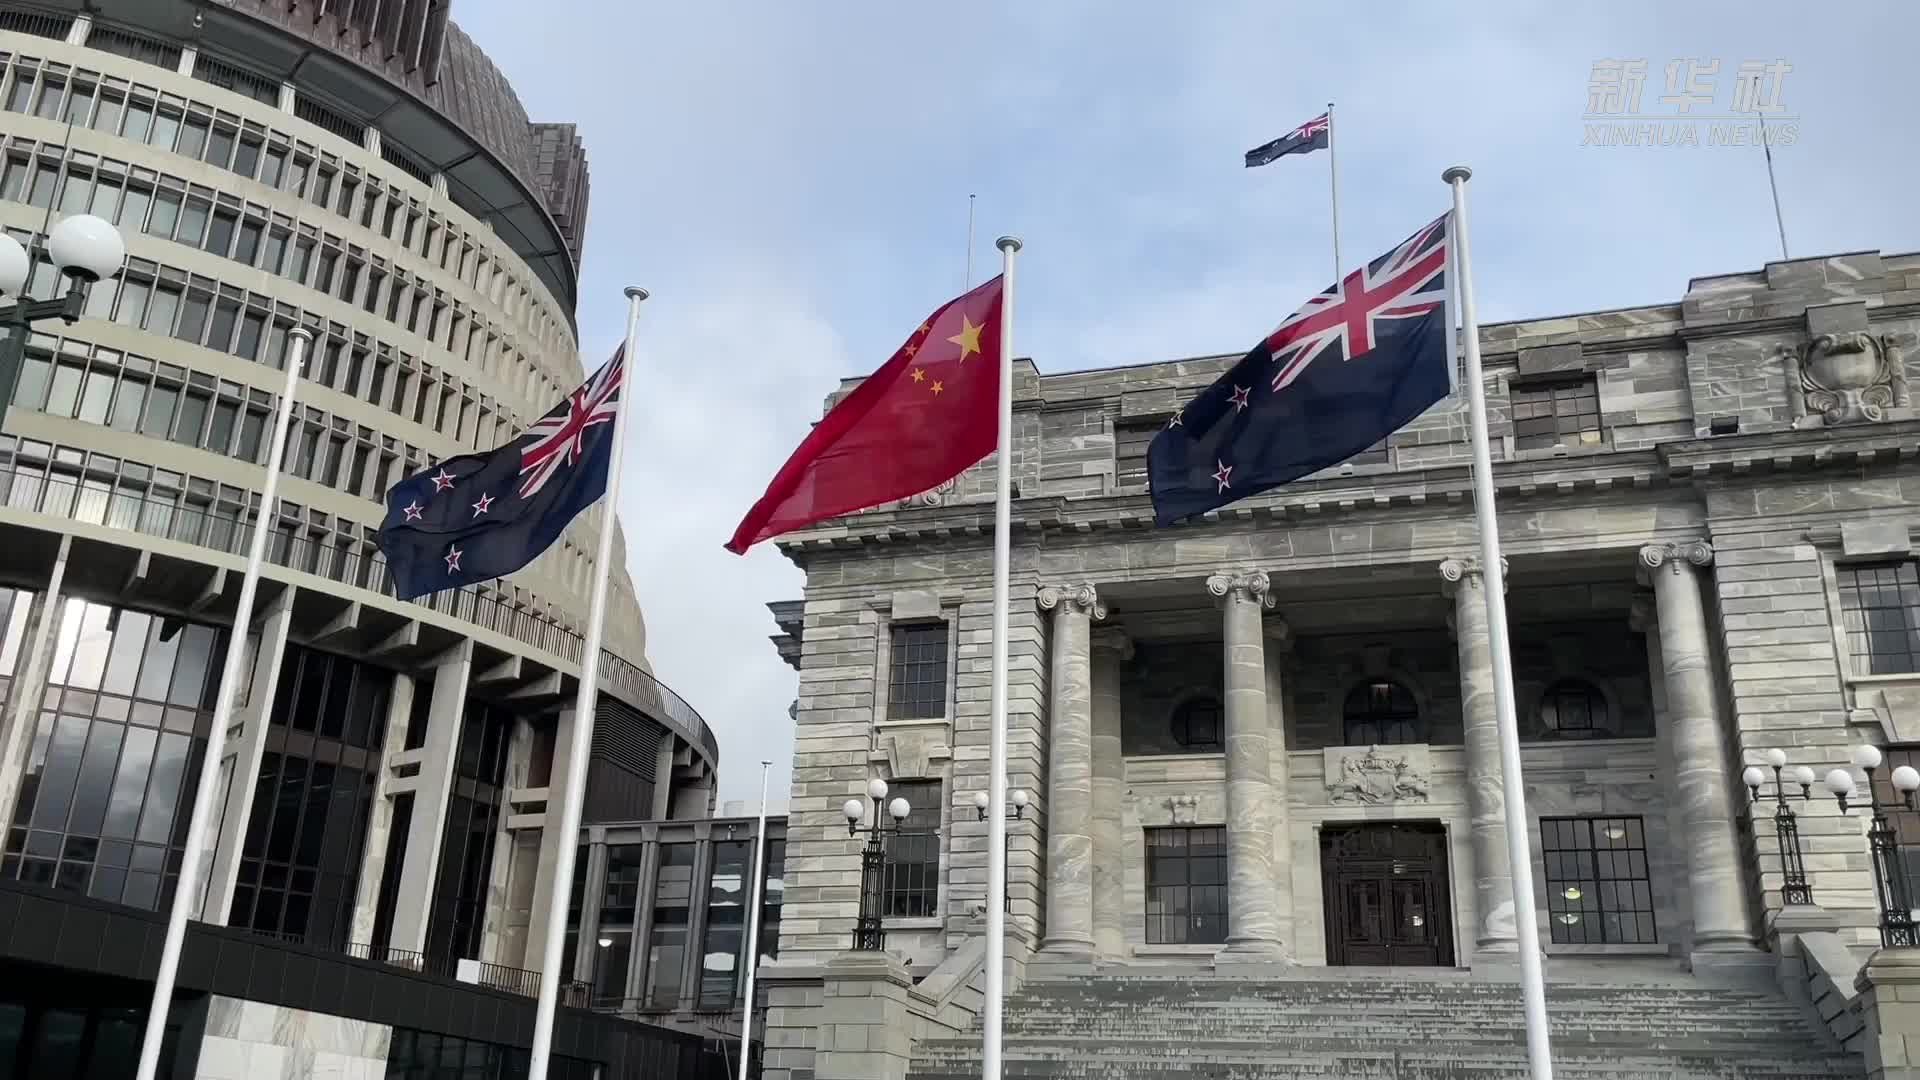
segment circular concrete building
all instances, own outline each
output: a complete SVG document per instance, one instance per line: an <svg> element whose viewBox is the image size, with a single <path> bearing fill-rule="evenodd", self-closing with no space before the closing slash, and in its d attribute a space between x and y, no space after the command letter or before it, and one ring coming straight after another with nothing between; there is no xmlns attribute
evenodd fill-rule
<svg viewBox="0 0 1920 1080"><path fill-rule="evenodd" d="M243 933L298 958L358 957L373 972L530 993L558 842L545 827L576 726L570 711L582 664L602 664L585 821L705 816L711 809L716 742L696 711L651 675L640 608L623 566L614 566L604 655L582 656L598 507L535 563L506 580L407 602L395 600L374 538L388 485L432 461L505 443L584 378L573 315L588 189L586 156L572 125L531 122L504 76L450 20L448 0L77 0L0 8L0 226L31 249L66 216L88 212L115 223L127 244L125 271L92 287L79 320L35 323L0 436L0 820L6 827L0 890L155 928L181 864L192 789L201 768L222 770L217 843L193 933ZM245 673L223 761L202 760L226 634L233 618L291 331L304 325L315 337L299 387ZM35 299L59 295L59 272L39 255L27 291ZM317 1008L256 987L231 998ZM59 1003L21 1001L28 1030Z"/></svg>

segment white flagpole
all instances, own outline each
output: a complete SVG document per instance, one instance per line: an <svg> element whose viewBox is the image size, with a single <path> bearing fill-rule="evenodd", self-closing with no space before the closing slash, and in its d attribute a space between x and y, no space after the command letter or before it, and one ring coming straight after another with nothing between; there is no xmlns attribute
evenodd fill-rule
<svg viewBox="0 0 1920 1080"><path fill-rule="evenodd" d="M1334 281L1337 286L1342 273L1342 262L1340 252L1340 234L1338 206L1337 157L1335 150L1334 117L1334 104L1330 101L1327 107L1332 241Z"/></svg>
<svg viewBox="0 0 1920 1080"><path fill-rule="evenodd" d="M549 895L545 899L548 911L528 1080L547 1080L566 926L565 916L570 897L599 679L601 647L616 518L616 503L625 456L630 404L635 400L636 341L641 303L649 296L647 290L629 285L625 291L629 307L614 425L612 451L604 500L587 632L582 656L567 777L558 823L552 824L553 806L549 801L549 827L558 830L559 843Z"/></svg>
<svg viewBox="0 0 1920 1080"><path fill-rule="evenodd" d="M256 591L275 510L284 449L299 378L312 335L306 327L297 326L289 331L285 376L259 506L249 544L248 559L228 640L203 762L196 787L181 870L171 897L167 926L136 1074L137 1080L155 1080L181 954L191 898L199 893L199 882L231 715L251 621ZM236 784L252 785L255 776L234 777Z"/></svg>
<svg viewBox="0 0 1920 1080"><path fill-rule="evenodd" d="M1458 293L1472 444L1474 498L1487 608L1510 871L1515 898L1517 932L1531 1080L1553 1080L1551 1050L1533 884L1528 818L1522 774L1504 593L1504 566L1500 549L1478 331L1471 274L1465 185L1472 172L1465 166L1453 166L1442 174L1452 191Z"/></svg>
<svg viewBox="0 0 1920 1080"><path fill-rule="evenodd" d="M760 763L762 767L762 779L752 883L749 895L751 904L745 948L746 964L738 1076L738 1080L748 1080L749 1063L757 967L759 922L763 896L765 870L768 786L771 761L763 759Z"/></svg>
<svg viewBox="0 0 1920 1080"><path fill-rule="evenodd" d="M1012 450L1014 258L1023 245L1017 237L1003 236L996 241L1003 257L998 433L995 514L991 671L991 724L987 915L985 1010L982 1059L984 1080L1001 1080L1001 1043L1004 1003L1007 855L1006 849L1008 642L1010 571L1010 506Z"/></svg>

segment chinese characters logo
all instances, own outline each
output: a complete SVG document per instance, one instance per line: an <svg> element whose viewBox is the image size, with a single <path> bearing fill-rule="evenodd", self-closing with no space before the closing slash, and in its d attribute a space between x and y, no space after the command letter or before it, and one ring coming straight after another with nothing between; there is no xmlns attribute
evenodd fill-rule
<svg viewBox="0 0 1920 1080"><path fill-rule="evenodd" d="M1680 58L1666 62L1660 73L1665 92L1657 95L1655 108L1643 109L1649 65L1645 59L1600 59L1593 63L1588 83L1582 146L1718 146L1789 145L1797 139L1799 116L1789 113L1781 100L1783 84L1792 67L1785 59L1743 61L1726 71L1732 79L1722 81L1724 63L1719 59ZM1730 91L1723 96L1720 88L1728 83Z"/></svg>

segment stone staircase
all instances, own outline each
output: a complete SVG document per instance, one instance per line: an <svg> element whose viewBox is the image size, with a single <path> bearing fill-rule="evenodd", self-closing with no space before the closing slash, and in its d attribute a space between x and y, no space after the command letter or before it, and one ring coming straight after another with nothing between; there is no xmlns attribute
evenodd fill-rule
<svg viewBox="0 0 1920 1080"><path fill-rule="evenodd" d="M1524 1017L1517 984L1474 980L1456 972L1352 974L1356 969L1294 969L1272 977L1219 975L1208 972L1101 974L1029 982L1007 1000L1003 1047L1004 1076L1024 1080L1446 1080L1527 1078ZM1565 1080L1801 1080L1866 1076L1863 1059L1843 1051L1811 1011L1766 986L1709 986L1679 975L1662 981L1550 983L1548 993L1556 1077ZM974 1080L981 1075L978 1027L964 1038L926 1040L918 1047L909 1080Z"/></svg>

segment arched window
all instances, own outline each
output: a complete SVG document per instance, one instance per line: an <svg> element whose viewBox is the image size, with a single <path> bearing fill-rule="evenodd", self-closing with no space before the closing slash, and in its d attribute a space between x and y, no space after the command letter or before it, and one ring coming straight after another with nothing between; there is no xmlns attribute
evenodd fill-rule
<svg viewBox="0 0 1920 1080"><path fill-rule="evenodd" d="M1404 686L1387 679L1372 679L1358 685L1348 694L1344 706L1344 744L1351 746L1408 744L1425 742L1427 738L1416 700Z"/></svg>
<svg viewBox="0 0 1920 1080"><path fill-rule="evenodd" d="M1564 738L1604 738L1614 734L1605 697L1593 684L1584 680L1568 678L1558 681L1549 686L1542 695L1539 706L1539 720L1542 731L1549 736Z"/></svg>
<svg viewBox="0 0 1920 1080"><path fill-rule="evenodd" d="M1171 723L1173 740L1186 751L1196 752L1220 751L1223 747L1223 713L1220 701L1212 696L1199 696L1185 701L1174 710Z"/></svg>

